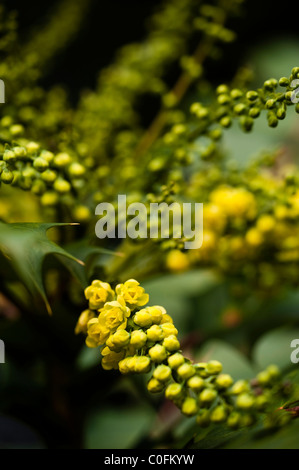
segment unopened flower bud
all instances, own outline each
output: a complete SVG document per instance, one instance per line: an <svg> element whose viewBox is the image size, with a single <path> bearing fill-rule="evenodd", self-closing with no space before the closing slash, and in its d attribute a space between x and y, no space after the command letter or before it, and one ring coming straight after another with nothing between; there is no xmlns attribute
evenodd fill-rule
<svg viewBox="0 0 299 470"><path fill-rule="evenodd" d="M58 154L54 157L54 163L57 167L62 168L68 165L72 162L72 158L71 157L68 153L63 152Z"/></svg>
<svg viewBox="0 0 299 470"><path fill-rule="evenodd" d="M212 375L220 373L222 370L222 364L218 361L214 360L207 363L206 368L207 373Z"/></svg>
<svg viewBox="0 0 299 470"><path fill-rule="evenodd" d="M33 166L37 171L42 172L43 172L48 169L49 165L49 163L42 157L38 157L34 160L33 165Z"/></svg>
<svg viewBox="0 0 299 470"><path fill-rule="evenodd" d="M202 391L199 396L199 398L200 402L204 405L208 405L212 403L216 398L217 397L217 393L216 390L208 388L207 388L203 390Z"/></svg>
<svg viewBox="0 0 299 470"><path fill-rule="evenodd" d="M164 388L165 386L163 382L161 382L155 378L151 378L148 383L147 386L148 391L152 392L153 393L157 393L161 392Z"/></svg>
<svg viewBox="0 0 299 470"><path fill-rule="evenodd" d="M160 345L161 344L156 344L156 345L149 349L149 352L148 350L149 355L153 361L154 362L161 362L165 360L167 356L167 352L164 346Z"/></svg>
<svg viewBox="0 0 299 470"><path fill-rule="evenodd" d="M63 179L59 178L60 179L56 179L53 185L53 188L59 193L63 194L69 192L71 188L71 186L69 182Z"/></svg>
<svg viewBox="0 0 299 470"><path fill-rule="evenodd" d="M169 366L173 369L176 369L182 365L185 361L185 359L183 355L179 353L176 353L168 357L168 362Z"/></svg>
<svg viewBox="0 0 299 470"><path fill-rule="evenodd" d="M119 329L113 334L111 339L115 346L119 347L123 347L130 343L130 333L123 329Z"/></svg>
<svg viewBox="0 0 299 470"><path fill-rule="evenodd" d="M137 356L136 359L135 367L135 371L138 373L145 373L149 372L151 366L151 362L149 357L147 356Z"/></svg>
<svg viewBox="0 0 299 470"><path fill-rule="evenodd" d="M153 325L149 328L148 328L146 333L149 340L154 342L158 342L162 340L164 338L164 334L162 328L158 325L154 324L156 325Z"/></svg>
<svg viewBox="0 0 299 470"><path fill-rule="evenodd" d="M135 324L141 327L148 327L152 325L152 318L150 314L147 310L148 309L142 309L135 314L133 319Z"/></svg>
<svg viewBox="0 0 299 470"><path fill-rule="evenodd" d="M177 336L178 332L178 331L173 324L174 323L163 323L159 326L161 326L163 333L165 337L172 335Z"/></svg>
<svg viewBox="0 0 299 470"><path fill-rule="evenodd" d="M245 392L249 391L249 385L247 381L243 380L238 380L232 387L231 391L233 395L238 395Z"/></svg>
<svg viewBox="0 0 299 470"><path fill-rule="evenodd" d="M172 372L171 368L168 366L161 364L159 366L158 365L154 371L153 376L153 377L157 379L162 382L166 382L167 381L171 378Z"/></svg>
<svg viewBox="0 0 299 470"><path fill-rule="evenodd" d="M210 418L211 422L218 423L220 423L226 421L227 417L227 412L224 406L220 405L218 406L216 406L211 412Z"/></svg>
<svg viewBox="0 0 299 470"><path fill-rule="evenodd" d="M181 365L177 370L178 375L183 379L186 380L195 375L196 370L192 365L188 363L185 363Z"/></svg>
<svg viewBox="0 0 299 470"><path fill-rule="evenodd" d="M237 396L236 402L236 406L241 409L246 410L247 410L253 407L254 403L254 398L250 395L247 393L241 393L241 394Z"/></svg>
<svg viewBox="0 0 299 470"><path fill-rule="evenodd" d="M217 387L225 389L230 387L233 383L233 381L232 377L228 374L221 374L216 378L215 383Z"/></svg>
<svg viewBox="0 0 299 470"><path fill-rule="evenodd" d="M183 390L181 384L175 383L173 383L167 386L165 393L165 397L168 399L173 400L180 398Z"/></svg>
<svg viewBox="0 0 299 470"><path fill-rule="evenodd" d="M137 349L139 349L143 348L147 341L147 334L142 330L135 330L131 332L130 344L133 346Z"/></svg>
<svg viewBox="0 0 299 470"><path fill-rule="evenodd" d="M199 375L194 375L194 376L188 379L187 384L189 388L196 392L198 392L204 388L206 384L206 383L203 378L198 376Z"/></svg>
<svg viewBox="0 0 299 470"><path fill-rule="evenodd" d="M198 407L197 402L194 398L190 397L187 397L184 401L181 409L182 413L188 416L194 416L198 411Z"/></svg>
<svg viewBox="0 0 299 470"><path fill-rule="evenodd" d="M169 352L173 352L179 349L180 349L180 344L178 340L175 335L168 335L164 340L162 344Z"/></svg>

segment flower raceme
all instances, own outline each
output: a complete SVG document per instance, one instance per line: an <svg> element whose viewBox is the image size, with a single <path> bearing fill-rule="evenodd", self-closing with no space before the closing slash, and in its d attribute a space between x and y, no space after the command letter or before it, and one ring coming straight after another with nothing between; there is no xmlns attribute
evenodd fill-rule
<svg viewBox="0 0 299 470"><path fill-rule="evenodd" d="M270 411L274 399L287 396L290 391L280 380L280 373L276 366L271 365L250 382L243 380L234 381L230 375L222 372L222 364L215 359L208 362L193 363L182 354L177 330L171 317L162 306L146 306L150 297L135 279L131 279L113 288L109 284L95 279L90 286L85 289L85 296L89 303L89 308L83 311L78 320L75 333L85 332L87 346L92 348L100 347L102 356L101 365L106 370L116 369L122 374L151 373L146 388L153 393L164 392L166 398L173 401L185 416L196 416L197 423L203 427L211 423L226 423L231 429L256 423L259 413ZM285 423L285 414L283 416L280 425Z"/></svg>

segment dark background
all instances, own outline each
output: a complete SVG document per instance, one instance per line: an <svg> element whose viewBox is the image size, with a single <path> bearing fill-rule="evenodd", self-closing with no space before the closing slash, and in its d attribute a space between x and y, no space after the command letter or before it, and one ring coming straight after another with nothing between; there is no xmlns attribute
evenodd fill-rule
<svg viewBox="0 0 299 470"><path fill-rule="evenodd" d="M63 53L58 56L43 83L46 87L55 83L62 83L67 85L74 100L78 96L78 92L86 87L93 88L96 82L97 72L112 61L116 50L122 45L134 41L140 41L146 33L145 21L154 9L161 4L161 0L93 0L88 14L79 34ZM218 62L211 68L209 73L213 76L216 72L218 81L228 79L233 76L237 66L243 64L249 50L272 37L299 37L298 20L295 8L286 2L286 8L269 0L247 0L243 6L243 17L231 20L229 26L238 33L238 40L230 48L230 54L225 54L225 62ZM31 28L44 23L57 3L54 1L42 2L34 0L6 0L2 2L7 8L19 10L20 37L25 40Z"/></svg>

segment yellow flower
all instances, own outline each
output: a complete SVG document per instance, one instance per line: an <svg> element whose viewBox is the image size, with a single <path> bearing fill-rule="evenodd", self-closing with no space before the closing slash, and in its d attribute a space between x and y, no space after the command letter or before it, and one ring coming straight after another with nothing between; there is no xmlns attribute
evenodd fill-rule
<svg viewBox="0 0 299 470"><path fill-rule="evenodd" d="M129 344L130 340L130 333L123 329L118 329L114 334L110 335L107 341L106 340L106 345L112 350L117 352L122 349Z"/></svg>
<svg viewBox="0 0 299 470"><path fill-rule="evenodd" d="M245 239L248 245L255 247L260 246L263 242L263 235L259 230L255 228L252 228L248 230L245 236Z"/></svg>
<svg viewBox="0 0 299 470"><path fill-rule="evenodd" d="M135 324L143 328L145 328L151 326L153 322L152 323L152 318L147 308L143 309L142 309L135 314L133 318Z"/></svg>
<svg viewBox="0 0 299 470"><path fill-rule="evenodd" d="M158 325L153 325L149 328L148 328L146 333L149 340L155 342L157 342L163 340L164 336L162 328Z"/></svg>
<svg viewBox="0 0 299 470"><path fill-rule="evenodd" d="M103 328L99 323L98 318L94 318L89 321L87 325L87 334L86 343L88 347L96 347L105 343L106 340L109 336L110 332L107 328Z"/></svg>
<svg viewBox="0 0 299 470"><path fill-rule="evenodd" d="M257 210L256 205L256 201L254 195L245 189L243 188L235 188L228 186L220 186L211 193L210 197L210 201L222 209L225 215L232 217L243 217L250 220L254 218Z"/></svg>
<svg viewBox="0 0 299 470"><path fill-rule="evenodd" d="M109 284L105 282L98 280L94 280L90 286L85 289L84 293L87 300L89 300L89 308L96 310L102 308L106 302L114 300L114 292Z"/></svg>
<svg viewBox="0 0 299 470"><path fill-rule="evenodd" d="M219 205L217 205L212 203L211 203L204 204L203 210L204 226L204 227L209 230L218 232L218 233L223 231L226 225L226 215Z"/></svg>
<svg viewBox="0 0 299 470"><path fill-rule="evenodd" d="M89 321L90 320L94 318L95 316L94 312L88 309L85 309L81 314L77 322L75 329L75 334L84 333L86 334L87 332L87 325Z"/></svg>
<svg viewBox="0 0 299 470"><path fill-rule="evenodd" d="M153 324L160 324L160 323L162 320L163 315L166 314L166 311L164 307L160 306L152 306L146 308L147 312L150 314L151 318Z"/></svg>
<svg viewBox="0 0 299 470"><path fill-rule="evenodd" d="M147 340L147 334L142 330L136 330L131 332L130 344L136 348L136 349L140 349L141 348L146 344Z"/></svg>
<svg viewBox="0 0 299 470"><path fill-rule="evenodd" d="M166 322L161 325L161 328L164 334L164 338L165 337L172 335L176 336L178 335L178 331L173 324L174 323L169 322L169 323Z"/></svg>
<svg viewBox="0 0 299 470"><path fill-rule="evenodd" d="M144 289L140 286L139 282L133 279L131 279L122 284L118 284L115 289L117 296L122 296L125 301L129 307L133 309L136 307L143 306L147 303L149 299L149 295L145 293Z"/></svg>
<svg viewBox="0 0 299 470"><path fill-rule="evenodd" d="M183 253L179 250L172 250L167 254L166 261L166 265L169 270L174 272L178 272L187 270L189 268L190 264L189 260L187 255Z"/></svg>
<svg viewBox="0 0 299 470"><path fill-rule="evenodd" d="M86 344L90 347L94 347L99 346L104 344L111 334L112 335L117 329L125 329L127 325L127 319L130 314L130 309L126 306L124 301L122 298L118 298L118 301L106 302L104 306L101 310L98 318L93 319L88 322L87 329L88 339L87 337Z"/></svg>
<svg viewBox="0 0 299 470"><path fill-rule="evenodd" d="M125 329L127 325L127 319L130 315L130 309L126 306L124 301L122 297L118 297L118 301L106 302L100 313L98 317L98 323L104 335L108 337L109 335L114 333L118 329Z"/></svg>
<svg viewBox="0 0 299 470"><path fill-rule="evenodd" d="M118 369L118 365L120 361L124 358L125 352L126 351L116 352L112 351L107 347L106 347L101 351L102 357L103 355L102 360L101 362L102 366L105 370Z"/></svg>

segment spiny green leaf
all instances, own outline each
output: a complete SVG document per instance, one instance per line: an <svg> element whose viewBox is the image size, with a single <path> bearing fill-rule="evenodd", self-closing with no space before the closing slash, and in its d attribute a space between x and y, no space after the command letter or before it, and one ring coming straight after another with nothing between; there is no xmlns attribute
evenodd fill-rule
<svg viewBox="0 0 299 470"><path fill-rule="evenodd" d="M51 313L51 309L46 294L43 282L43 263L46 256L49 255L61 256L62 263L85 285L85 276L82 267L84 263L73 256L50 240L47 235L47 231L53 227L71 225L76 224L54 223L45 223L41 224L35 223L20 223L6 224L0 221L0 251L14 270L19 279L33 296L35 298L42 298L46 305L48 312Z"/></svg>

